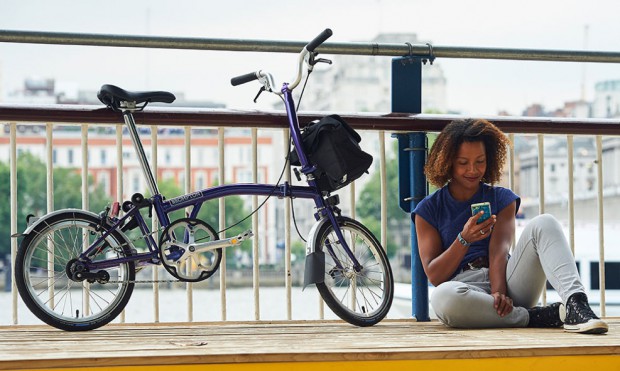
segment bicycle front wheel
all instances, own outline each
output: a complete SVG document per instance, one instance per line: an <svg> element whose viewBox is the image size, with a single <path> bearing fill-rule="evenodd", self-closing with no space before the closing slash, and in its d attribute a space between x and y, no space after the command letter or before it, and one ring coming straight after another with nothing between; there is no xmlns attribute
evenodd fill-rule
<svg viewBox="0 0 620 371"><path fill-rule="evenodd" d="M332 311L342 319L356 326L371 326L382 320L387 314L391 307L394 291L393 275L387 256L381 245L370 231L362 224L355 220L342 216L338 221L340 229L347 245L361 266L361 270L356 270L350 257L339 240L331 223L326 223L319 229L314 242L315 250L325 252L325 271L324 282L315 284L323 299Z"/></svg>
<svg viewBox="0 0 620 371"><path fill-rule="evenodd" d="M71 210L53 215L39 224L24 238L16 255L15 272L15 279L19 294L29 309L42 321L56 328L68 331L84 331L94 329L109 323L123 310L133 292L135 276L135 262L125 262L115 267L95 272L97 277L84 280L75 279L76 262L81 253L105 232L101 226L99 217L86 211ZM121 233L115 231L109 234L90 258L93 261L130 256L131 250L129 243Z"/></svg>

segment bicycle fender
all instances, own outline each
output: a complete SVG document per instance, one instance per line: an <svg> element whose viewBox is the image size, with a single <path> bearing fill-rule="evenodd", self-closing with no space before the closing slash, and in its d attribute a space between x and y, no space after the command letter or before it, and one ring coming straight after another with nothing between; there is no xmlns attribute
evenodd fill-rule
<svg viewBox="0 0 620 371"><path fill-rule="evenodd" d="M59 210L55 210L50 213L44 215L40 217L33 217L28 219L28 226L25 231L14 237L19 237L26 236L31 233L33 229L34 229L40 224L45 223L46 220L58 214L63 213L72 212L76 212L84 214L88 214L96 218L99 218L99 216L91 211L79 209L63 209Z"/></svg>
<svg viewBox="0 0 620 371"><path fill-rule="evenodd" d="M302 288L302 292L308 285L313 284L322 283L324 280L324 276L325 256L323 251L316 251L306 256L305 262L304 279L304 283Z"/></svg>
<svg viewBox="0 0 620 371"><path fill-rule="evenodd" d="M304 275L304 283L301 291L311 284L322 283L324 279L325 256L323 251L315 251L314 241L316 240L319 229L325 222L329 223L329 219L323 218L315 223L308 235L306 247L306 253Z"/></svg>
<svg viewBox="0 0 620 371"><path fill-rule="evenodd" d="M30 234L35 227L43 223L48 219L58 214L66 212L79 212L83 213L90 214L95 217L99 217L97 215L89 211L78 209L69 208L67 209L56 210L50 213L44 215L40 217L33 217L28 219L28 225L26 229L20 234L14 237L21 237Z"/></svg>

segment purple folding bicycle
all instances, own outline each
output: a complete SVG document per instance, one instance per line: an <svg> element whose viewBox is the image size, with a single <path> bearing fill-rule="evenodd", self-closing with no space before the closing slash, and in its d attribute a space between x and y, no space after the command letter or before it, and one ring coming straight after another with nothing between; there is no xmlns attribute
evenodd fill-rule
<svg viewBox="0 0 620 371"><path fill-rule="evenodd" d="M366 227L357 221L341 215L338 205L338 197L320 188L312 175L314 169L302 146L301 132L291 92L300 82L306 66L309 73L317 61L314 49L332 35L328 28L303 48L299 56L299 67L296 79L290 84L284 83L278 91L270 74L261 71L233 78L231 82L236 85L259 79L261 90L279 95L283 100L288 116L291 136L308 186L295 186L286 182L275 184L230 184L217 186L169 199L161 195L141 143L132 112L143 110L149 102L172 103L176 98L169 92L130 92L112 85L101 86L98 98L111 109L122 114L152 196L147 198L137 192L120 206L116 203L99 214L77 209L58 210L38 218L30 218L27 229L19 235L22 239L17 253L14 276L20 296L31 311L44 322L59 329L70 331L85 331L100 327L115 319L127 304L136 283L136 269L146 265L163 265L168 272L180 281L195 282L206 280L216 272L222 259L223 249L235 246L252 237L251 230L234 237L220 239L215 229L196 217L205 201L232 195L255 195L310 199L314 201L316 222L309 233L307 240L304 285L315 284L325 302L336 315L353 325L370 326L382 320L390 309L394 291L393 276L386 253L378 241ZM148 226L144 214L156 216L162 229L157 242ZM146 246L146 252L139 252L129 234L136 231ZM181 209L191 210L186 218L171 221L168 214Z"/></svg>

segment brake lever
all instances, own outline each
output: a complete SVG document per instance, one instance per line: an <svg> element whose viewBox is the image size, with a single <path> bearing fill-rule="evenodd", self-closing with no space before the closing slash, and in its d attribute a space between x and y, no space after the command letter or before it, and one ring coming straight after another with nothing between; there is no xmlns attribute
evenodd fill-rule
<svg viewBox="0 0 620 371"><path fill-rule="evenodd" d="M332 61L328 59L323 58L319 58L314 61L314 64L321 63L326 63L331 65L332 63Z"/></svg>
<svg viewBox="0 0 620 371"><path fill-rule="evenodd" d="M319 54L315 52L310 54L308 62L308 65L313 66L319 63L323 63L332 64L332 61L328 59L322 58L316 58L318 55Z"/></svg>
<svg viewBox="0 0 620 371"><path fill-rule="evenodd" d="M259 90L259 91L255 97L254 99L254 103L257 103L257 101L259 97L262 93L262 92L266 91L266 89L263 85Z"/></svg>

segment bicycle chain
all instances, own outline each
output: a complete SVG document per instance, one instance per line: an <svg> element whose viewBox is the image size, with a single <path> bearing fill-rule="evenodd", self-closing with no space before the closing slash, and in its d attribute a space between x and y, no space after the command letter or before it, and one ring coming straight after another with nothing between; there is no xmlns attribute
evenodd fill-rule
<svg viewBox="0 0 620 371"><path fill-rule="evenodd" d="M139 284L160 283L179 283L184 281L178 280L136 280L118 281L114 281L112 280L110 281L105 282L105 284L121 284L128 283Z"/></svg>
<svg viewBox="0 0 620 371"><path fill-rule="evenodd" d="M135 280L117 281L111 280L104 283L107 284L121 284L128 283L139 284L162 283L179 283L186 282L179 279L174 280ZM150 235L153 235L159 232L164 230L165 228L160 226L158 229L152 231L147 235L142 235L131 240L128 242L132 243L145 238ZM123 247L124 244L122 244L118 247ZM117 252L122 252L121 250Z"/></svg>
<svg viewBox="0 0 620 371"><path fill-rule="evenodd" d="M128 280L124 281L112 280L106 282L103 284L122 284L129 283L138 284L161 283L171 283L184 282L178 279L176 280ZM131 243L138 241L145 238L150 235L151 236L163 230L163 227L159 227L158 229L152 231L148 234L137 237L128 241ZM122 244L118 247L123 247L124 244Z"/></svg>

